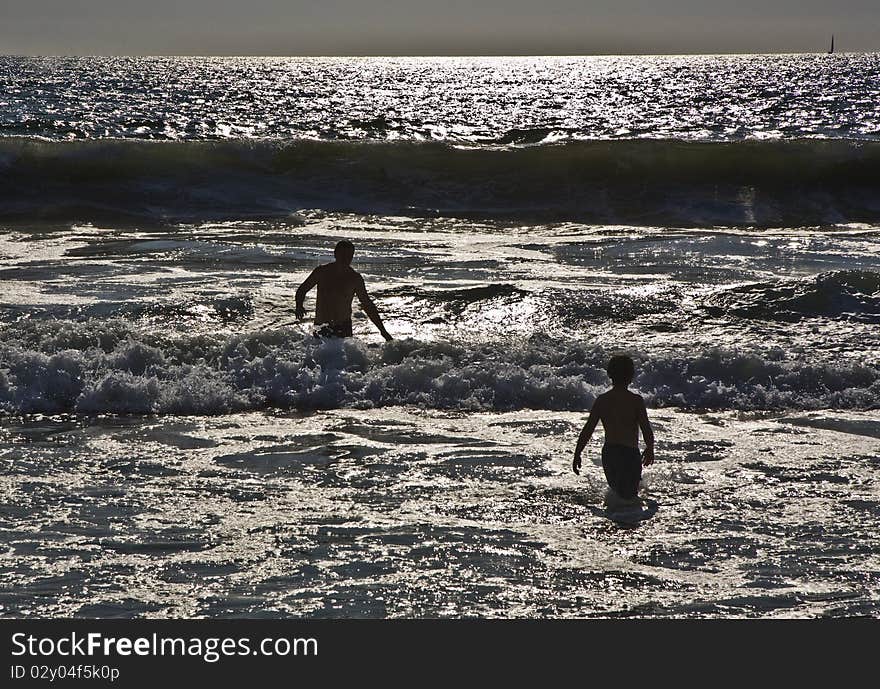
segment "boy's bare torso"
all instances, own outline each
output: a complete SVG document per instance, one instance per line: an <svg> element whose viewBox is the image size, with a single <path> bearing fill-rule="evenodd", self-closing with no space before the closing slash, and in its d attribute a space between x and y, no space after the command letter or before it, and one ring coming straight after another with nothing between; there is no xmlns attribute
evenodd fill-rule
<svg viewBox="0 0 880 689"><path fill-rule="evenodd" d="M647 466L654 462L654 437L644 400L640 395L630 392L627 388L632 379L633 366L630 358L629 363L630 376L618 367L616 379L612 374L613 388L595 399L589 416L577 440L572 467L575 473L579 473L582 465L582 454L599 422L603 424L605 445L610 450L609 455L622 452L629 454L630 450L614 449L613 445L632 449L638 455L638 434L640 429L646 444L642 457L642 465ZM608 477L608 470L605 464L606 452L603 447L603 466ZM614 357L609 365L609 370L614 369ZM613 485L609 477L609 485Z"/></svg>
<svg viewBox="0 0 880 689"><path fill-rule="evenodd" d="M593 411L598 414L603 426L605 443L615 444L638 448L638 435L640 419L645 409L644 400L637 394L633 393L626 389L613 388L607 392L598 396L594 403Z"/></svg>

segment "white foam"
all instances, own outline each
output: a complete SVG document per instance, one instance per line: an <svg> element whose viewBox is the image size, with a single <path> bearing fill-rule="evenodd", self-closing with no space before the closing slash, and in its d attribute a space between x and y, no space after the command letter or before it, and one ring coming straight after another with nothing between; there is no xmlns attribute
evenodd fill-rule
<svg viewBox="0 0 880 689"><path fill-rule="evenodd" d="M0 345L0 407L7 413L50 412L83 412L215 414L247 409L409 406L444 409L483 410L543 409L584 411L607 386L604 368L609 352L577 341L528 340L516 342L474 344L401 340L373 347L357 340L318 340L292 328L249 332L244 334L163 337L120 322L89 321L78 323L32 323ZM871 408L880 395L880 371L866 362L846 361L821 364L775 351L763 358L756 353L729 349L695 350L655 356L636 355L638 372L634 385L652 406L725 409L768 409Z"/></svg>

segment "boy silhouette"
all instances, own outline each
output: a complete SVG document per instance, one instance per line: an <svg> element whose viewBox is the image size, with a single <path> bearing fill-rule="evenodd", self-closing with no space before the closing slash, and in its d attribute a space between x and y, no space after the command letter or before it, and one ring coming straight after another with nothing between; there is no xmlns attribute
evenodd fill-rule
<svg viewBox="0 0 880 689"><path fill-rule="evenodd" d="M629 356L617 355L610 359L607 370L613 385L611 389L597 397L578 439L574 453L573 470L578 475L582 462L581 456L600 419L603 425L605 438L602 450L602 466L611 491L606 497L606 504L636 504L642 466L648 466L654 462L654 438L643 397L628 390L635 373L634 362ZM640 458L638 446L638 432L641 428L646 447Z"/></svg>

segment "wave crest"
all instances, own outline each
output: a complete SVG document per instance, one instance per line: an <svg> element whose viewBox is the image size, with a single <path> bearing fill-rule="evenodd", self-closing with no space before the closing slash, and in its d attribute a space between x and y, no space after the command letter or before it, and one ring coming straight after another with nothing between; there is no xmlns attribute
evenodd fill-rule
<svg viewBox="0 0 880 689"><path fill-rule="evenodd" d="M880 221L880 142L818 139L774 141L704 142L641 139L531 144L531 139L515 136L505 145L456 147L442 143L248 140L165 142L114 140L59 142L20 137L0 138L0 217L81 221L102 219L175 221L258 216L281 217L303 207L348 211L579 220L595 222L752 225L792 225Z"/></svg>

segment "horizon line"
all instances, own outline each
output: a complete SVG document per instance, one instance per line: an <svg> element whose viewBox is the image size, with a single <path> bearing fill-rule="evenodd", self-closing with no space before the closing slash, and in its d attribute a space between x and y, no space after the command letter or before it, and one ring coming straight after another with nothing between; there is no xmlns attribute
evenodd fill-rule
<svg viewBox="0 0 880 689"><path fill-rule="evenodd" d="M761 52L748 51L726 52L632 53L580 53L558 54L526 53L483 53L461 54L434 53L426 54L384 53L348 53L326 54L322 53L294 54L222 53L60 53L56 54L44 53L3 53L0 57L48 58L127 57L185 57L260 58L469 58L492 57L506 58L525 57L563 58L586 57L673 57L706 56L793 55L866 55L879 53L879 50L836 51L832 54L825 51L783 51Z"/></svg>

